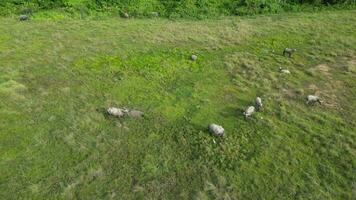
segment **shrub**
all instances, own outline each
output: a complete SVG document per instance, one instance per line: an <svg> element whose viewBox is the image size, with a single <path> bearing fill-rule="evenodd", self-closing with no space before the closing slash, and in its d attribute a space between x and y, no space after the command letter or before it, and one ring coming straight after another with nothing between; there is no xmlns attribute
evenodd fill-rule
<svg viewBox="0 0 356 200"><path fill-rule="evenodd" d="M41 9L65 8L68 10L73 11L73 9L77 9L81 12L84 10L92 10L104 12L128 12L132 15L139 16L144 16L152 12L159 12L161 16L170 17L190 17L199 18L222 15L242 15L264 13L276 13L285 10L298 10L307 7L316 7L333 5L344 6L354 6L356 1L356 0L0 0L0 14L6 15L24 7L33 7Z"/></svg>

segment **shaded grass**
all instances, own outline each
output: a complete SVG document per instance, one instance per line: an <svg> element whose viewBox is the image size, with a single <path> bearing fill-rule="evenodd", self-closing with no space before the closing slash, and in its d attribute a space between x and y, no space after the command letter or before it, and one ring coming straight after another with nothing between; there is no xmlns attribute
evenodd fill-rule
<svg viewBox="0 0 356 200"><path fill-rule="evenodd" d="M41 19L20 23L8 18L0 18L0 115L2 119L0 126L0 172L1 198L64 199L85 199L89 198L108 199L165 199L220 198L228 196L233 199L352 199L355 182L355 115L352 110L356 107L354 62L356 58L355 11L313 13L196 21L140 20L124 20L110 19L97 21L83 20L48 21ZM114 119L105 115L104 111L107 106L123 106L140 109L146 114L144 119ZM262 96L265 107L247 121L242 115L243 109L252 104L256 96ZM226 130L226 136L222 139L210 137L206 129L209 123L220 123ZM326 103L321 106L306 106L304 97L312 93L318 93ZM299 49L292 59L281 56L281 50L287 46ZM286 76L277 72L280 66L288 68L293 74ZM315 66L321 64L328 66L328 73ZM192 62L189 58L193 53L198 55L198 61Z"/></svg>

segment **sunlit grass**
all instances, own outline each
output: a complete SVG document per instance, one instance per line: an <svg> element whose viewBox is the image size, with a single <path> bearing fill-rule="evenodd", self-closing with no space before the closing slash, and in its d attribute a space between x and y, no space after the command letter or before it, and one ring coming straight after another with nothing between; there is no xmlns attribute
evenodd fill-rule
<svg viewBox="0 0 356 200"><path fill-rule="evenodd" d="M125 20L110 18L100 20L56 19L51 21L40 15L27 22L19 22L9 18L0 18L0 175L0 197L7 199L187 199L221 198L242 199L351 199L355 188L355 148L356 134L354 109L356 105L355 93L356 25L354 11L313 13L311 14L295 14L196 21L156 19ZM143 111L146 116L141 119L116 119L105 116L105 109L110 106L127 107ZM262 98L265 107L247 120L242 115L243 110L253 102L257 95ZM214 138L206 131L209 123L218 123L226 129L225 138ZM318 94L324 102L322 106L307 106L304 98L309 94ZM299 49L291 59L281 56L284 47L291 47ZM279 66L291 70L291 75L278 73ZM199 55L196 62L190 60L191 54Z"/></svg>

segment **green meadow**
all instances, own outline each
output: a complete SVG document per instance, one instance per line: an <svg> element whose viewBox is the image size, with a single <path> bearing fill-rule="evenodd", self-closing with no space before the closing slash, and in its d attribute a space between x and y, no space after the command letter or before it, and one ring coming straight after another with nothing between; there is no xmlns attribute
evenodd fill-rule
<svg viewBox="0 0 356 200"><path fill-rule="evenodd" d="M245 199L356 199L356 11L327 11L316 13L296 13L197 20L182 19L174 20L160 18L150 19L126 19L110 17L99 19L80 19L68 17L49 19L39 14L22 23L12 16L0 17L0 199ZM111 106L138 109L145 113L143 118L116 118L106 115L106 109ZM246 120L242 113L258 96L262 98L263 108ZM226 135L221 138L212 136L207 128L210 123L222 124ZM309 93L320 96L323 105L306 105L306 97ZM287 47L298 49L291 58L282 56L282 50ZM280 74L279 66L290 70L291 74ZM195 62L190 59L193 53L199 57Z"/></svg>

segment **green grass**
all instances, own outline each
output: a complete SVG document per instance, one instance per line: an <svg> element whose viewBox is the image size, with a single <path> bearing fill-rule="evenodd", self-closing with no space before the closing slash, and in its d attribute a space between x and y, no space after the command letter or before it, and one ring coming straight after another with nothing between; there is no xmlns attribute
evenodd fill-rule
<svg viewBox="0 0 356 200"><path fill-rule="evenodd" d="M355 199L356 181L356 113L356 31L356 11L334 11L330 12L273 15L200 21L155 19L126 20L114 18L99 20L80 20L76 19L50 20L34 16L33 20L21 23L12 18L0 18L0 199L229 199ZM117 119L106 117L104 111L109 106L123 106L140 109L147 115L142 119ZM242 115L243 109L252 104L257 95L262 97L265 107L246 121ZM224 139L213 138L206 130L209 123L221 124L227 130ZM305 101L306 94L319 94L325 103L321 106L306 106ZM291 59L281 56L284 47L294 47L299 49ZM292 75L283 75L277 71L280 66L288 68ZM196 62L189 61L192 53L199 56Z"/></svg>

